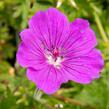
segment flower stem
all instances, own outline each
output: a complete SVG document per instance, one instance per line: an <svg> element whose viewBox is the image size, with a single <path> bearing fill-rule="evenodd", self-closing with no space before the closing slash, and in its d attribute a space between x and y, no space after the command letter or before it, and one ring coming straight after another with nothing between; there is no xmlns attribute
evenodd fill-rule
<svg viewBox="0 0 109 109"><path fill-rule="evenodd" d="M103 42L108 42L108 39L104 30L103 26L97 13L95 11L94 13L95 21L99 30L103 40L105 41Z"/></svg>

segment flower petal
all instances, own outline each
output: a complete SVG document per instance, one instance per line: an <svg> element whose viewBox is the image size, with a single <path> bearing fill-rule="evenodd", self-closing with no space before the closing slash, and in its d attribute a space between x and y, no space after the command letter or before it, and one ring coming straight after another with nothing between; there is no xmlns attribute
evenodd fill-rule
<svg viewBox="0 0 109 109"><path fill-rule="evenodd" d="M64 77L65 75L67 79L70 80L74 81L78 83L84 84L88 84L93 80L86 74L85 74L79 70L77 69L75 69L70 65L63 64L62 72L63 70L64 74Z"/></svg>
<svg viewBox="0 0 109 109"><path fill-rule="evenodd" d="M93 31L89 26L89 24L87 20L85 20L78 18L80 19L76 19L71 25L71 32L67 40L66 39L64 44L65 54L68 56L72 55L72 54L77 56L78 55L86 54L87 53L93 48L97 45L96 37L94 32Z"/></svg>
<svg viewBox="0 0 109 109"><path fill-rule="evenodd" d="M42 40L37 38L37 35L39 34L34 34L32 31L32 29L24 29L20 34L21 39L24 44L31 49L39 53L43 54L44 50L42 46Z"/></svg>
<svg viewBox="0 0 109 109"><path fill-rule="evenodd" d="M29 80L31 80L36 84L39 89L44 91L45 93L50 94L51 94L57 91L60 87L60 86L63 82L67 82L66 78L64 81L63 75L61 73L57 72L57 70L49 66L44 66L43 69L37 70L31 69L33 68L28 68L27 72L27 76Z"/></svg>
<svg viewBox="0 0 109 109"><path fill-rule="evenodd" d="M18 63L22 66L24 67L28 67L37 68L35 69L39 68L43 68L43 65L47 64L45 63L45 59L43 55L41 55L32 49L27 46L22 42L21 42L19 46L19 48L16 56L17 58Z"/></svg>
<svg viewBox="0 0 109 109"><path fill-rule="evenodd" d="M83 83L84 84L89 83L94 79L99 77L100 75L99 73L100 71L103 67L104 63L102 58L101 55L100 51L99 51L95 49L94 49L87 54L82 56L76 57L70 57L63 62L63 64L65 67L66 70L67 68L69 73L70 72L72 76L67 76L71 78L70 79L79 83Z"/></svg>
<svg viewBox="0 0 109 109"><path fill-rule="evenodd" d="M57 9L53 8L49 8L48 10L44 12L45 11L40 11L35 14L30 20L29 23L29 27L33 29L34 34L37 33L40 35L36 37L38 37L42 39L43 40L44 40L45 45L49 48L53 47L51 46L59 47L60 44L63 39L65 39L66 35L68 34L69 24L69 23L66 16L58 11Z"/></svg>

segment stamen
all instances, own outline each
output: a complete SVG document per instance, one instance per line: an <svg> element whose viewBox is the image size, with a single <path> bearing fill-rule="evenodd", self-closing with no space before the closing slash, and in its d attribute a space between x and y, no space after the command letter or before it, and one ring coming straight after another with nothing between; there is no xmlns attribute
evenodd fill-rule
<svg viewBox="0 0 109 109"><path fill-rule="evenodd" d="M63 56L60 56L60 53L58 48L55 48L54 50L50 52L51 51L46 51L46 55L45 55L47 59L47 63L48 63L59 69L61 65L61 63L63 60Z"/></svg>

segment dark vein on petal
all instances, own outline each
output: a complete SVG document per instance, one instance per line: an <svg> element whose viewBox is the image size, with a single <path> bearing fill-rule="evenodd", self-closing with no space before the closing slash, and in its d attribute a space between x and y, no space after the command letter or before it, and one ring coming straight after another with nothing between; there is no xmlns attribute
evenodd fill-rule
<svg viewBox="0 0 109 109"><path fill-rule="evenodd" d="M47 23L49 22L50 23L49 20L52 20L48 18L49 14L48 16L49 13L46 14L47 20L46 27L47 25L47 27L49 40L50 44L50 49L52 45L52 43L50 33L50 29L49 26L51 25Z"/></svg>
<svg viewBox="0 0 109 109"><path fill-rule="evenodd" d="M49 69L46 77L47 77L45 81L45 83L44 81L42 86L45 86L43 85L47 86L45 84L48 80L49 74L50 76L51 68L50 66Z"/></svg>
<svg viewBox="0 0 109 109"><path fill-rule="evenodd" d="M90 51L87 51L87 53L90 52L93 48L90 48L90 49L86 48L85 49L83 48L84 49L78 50L76 51L76 50L74 51L74 50L71 50L71 51L64 53L65 56L69 56L70 54L73 54L74 55L74 54L77 54L78 55L77 53L79 53L80 52L80 55L81 55L81 51L84 51L84 50L90 50ZM90 49L91 49L91 50ZM84 52L83 52L84 53ZM73 54L74 53L74 54ZM85 54L86 54L86 53Z"/></svg>
<svg viewBox="0 0 109 109"><path fill-rule="evenodd" d="M60 21L56 21L56 26L57 24L56 30L56 34L54 42L55 47L56 46L56 42L58 37L56 36L58 36L58 32L59 26L60 22L59 24Z"/></svg>
<svg viewBox="0 0 109 109"><path fill-rule="evenodd" d="M34 25L32 26L34 31L36 31L39 34L39 32L37 30L41 30L37 28L37 26L36 27L37 29L35 29ZM42 33L40 33L42 37L45 37L42 35ZM40 46L36 43L41 50ZM39 26L39 25L38 25ZM39 38L40 39L40 38ZM46 42L45 42L46 43ZM47 44L46 44L47 45Z"/></svg>
<svg viewBox="0 0 109 109"><path fill-rule="evenodd" d="M55 67L54 69L56 76L54 81L56 82L57 79L58 81L57 77L58 77Z"/></svg>
<svg viewBox="0 0 109 109"><path fill-rule="evenodd" d="M78 49L82 46L90 42L91 41L92 43L93 38L92 36L92 39L86 41L80 45L75 48L72 49L77 49L78 47ZM70 44L68 48L65 49L69 49L72 48L72 47L74 43L73 44L72 43L70 47ZM70 49L70 51L71 51L71 50Z"/></svg>
<svg viewBox="0 0 109 109"><path fill-rule="evenodd" d="M83 74L83 75L88 77L89 78L91 77L87 76L87 74L79 72L79 71L68 66L64 65L66 67L70 69L79 73L80 75Z"/></svg>
<svg viewBox="0 0 109 109"><path fill-rule="evenodd" d="M68 72L71 76L75 76L73 77L80 79L78 77L69 71L67 69L63 67L64 70ZM64 66L66 67L65 64ZM65 73L65 72L64 71L64 73Z"/></svg>
<svg viewBox="0 0 109 109"><path fill-rule="evenodd" d="M71 38L74 33L74 31L70 31L69 36L68 34L67 40L66 38L62 44L62 47L64 47L67 42L70 38L70 36ZM76 32L75 34L77 34ZM75 29L75 31L76 31L76 30Z"/></svg>
<svg viewBox="0 0 109 109"><path fill-rule="evenodd" d="M65 31L64 27L65 29L65 23L63 23L62 27L63 27L59 36L58 41L56 44L58 47L59 42L60 42L63 35L64 30ZM64 21L63 20L63 22L64 22Z"/></svg>
<svg viewBox="0 0 109 109"><path fill-rule="evenodd" d="M47 42L45 38L46 37L44 37L40 27L39 22L38 25L39 31L42 37L42 38L46 44L47 48L48 46Z"/></svg>

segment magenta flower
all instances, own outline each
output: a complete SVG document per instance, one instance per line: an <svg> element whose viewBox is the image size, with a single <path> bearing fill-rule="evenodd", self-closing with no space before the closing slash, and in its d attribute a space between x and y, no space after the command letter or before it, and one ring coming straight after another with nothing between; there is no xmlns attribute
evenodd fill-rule
<svg viewBox="0 0 109 109"><path fill-rule="evenodd" d="M91 29L88 21L80 18L77 18L74 22L70 23L65 15L54 8L50 8L46 11L40 11L35 14L29 21L29 28L25 29L20 33L21 39L22 40L19 46L19 48L17 54L17 58L18 62L22 67L26 67L27 69L27 75L28 79L32 81L36 84L39 89L43 90L46 94L51 94L55 92L60 88L61 84L66 82L69 80L75 81L75 82L83 84L87 84L89 83L100 76L100 71L103 67L103 63L104 63L99 50L95 49L95 47L97 44L96 37L94 31Z"/></svg>

